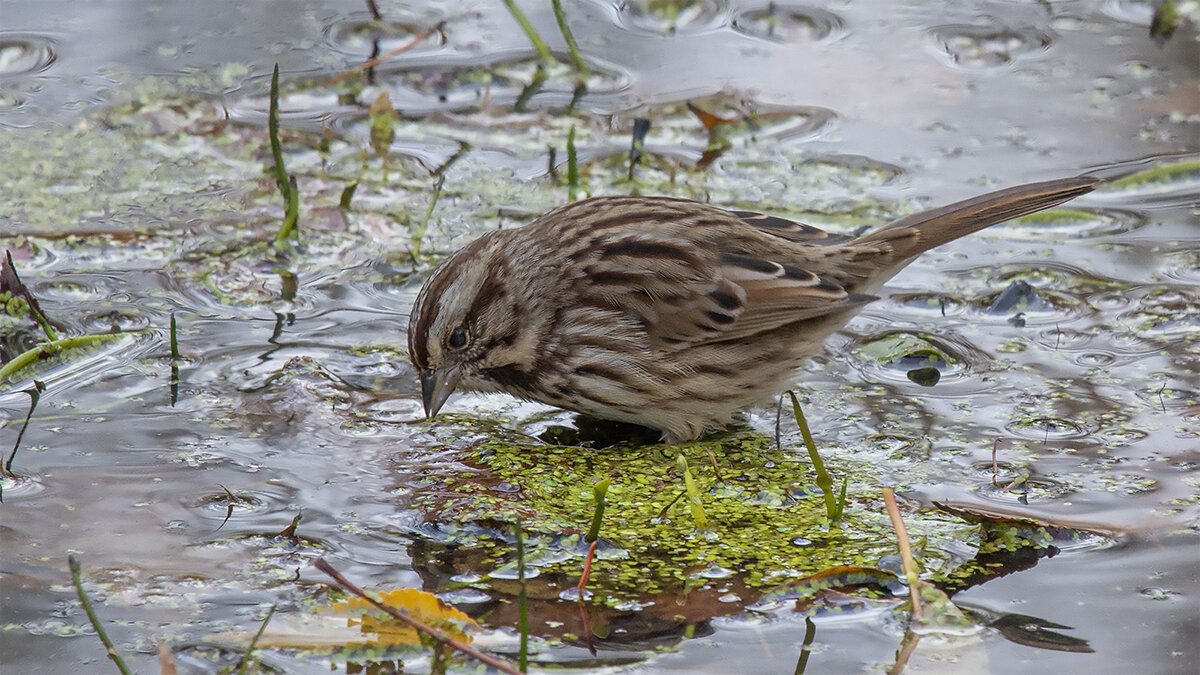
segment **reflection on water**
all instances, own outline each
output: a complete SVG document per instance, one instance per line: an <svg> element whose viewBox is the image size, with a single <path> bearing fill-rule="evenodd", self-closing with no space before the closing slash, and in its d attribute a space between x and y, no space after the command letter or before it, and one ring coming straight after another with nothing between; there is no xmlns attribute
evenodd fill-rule
<svg viewBox="0 0 1200 675"><path fill-rule="evenodd" d="M2 490L0 652L12 672L73 672L104 657L67 584L66 553L82 558L88 587L121 652L148 673L163 638L187 666L211 670L195 645L214 632L255 629L271 605L298 614L325 580L309 564L324 555L364 587L425 587L495 626L512 626L513 605L498 584L513 571L449 541L415 504L440 487L486 473L462 459L489 428L459 417L449 440L422 425L417 385L403 349L408 310L422 280L439 257L488 230L518 225L566 199L566 136L574 128L582 193L670 193L802 219L839 234L997 186L1093 170L1113 182L1066 208L1013 221L922 256L795 378L828 463L870 462L917 507L936 503L1107 534L1053 542L1056 554L954 596L976 616L978 631L945 640L962 672L1023 672L1032 658L1047 672L1189 672L1197 667L1195 592L1200 369L1200 236L1194 226L1200 179L1194 84L1200 54L1191 15L1161 49L1148 39L1149 3L986 3L980 6L688 2L566 3L569 22L593 73L580 89L548 6L524 8L561 63L543 65L503 7L454 2L386 9L379 24L358 4L322 1L289 8L258 4L79 5L72 16L51 16L39 2L6 3L0 36L1 240L52 325L65 334L130 333L37 372L46 386ZM795 669L807 626L792 600L742 607L737 570L706 568L686 619L673 618L674 597L617 607L606 626L585 624L576 604L551 595L532 632L565 637L540 644L539 661L583 669L638 664L650 672L777 672ZM810 673L889 668L902 637L891 603L814 612ZM283 145L302 192L302 246L284 258L262 245L278 226L279 200L263 173L266 75L277 60L284 71ZM462 396L446 406L531 435L575 426L573 416L501 397ZM401 117L386 165L370 153L366 107L385 90ZM331 84L331 77L443 20L433 38L374 69L372 84ZM0 393L0 444L7 457L30 407L29 380ZM42 338L2 315L0 349L6 361ZM628 178L629 132L636 117L652 121L639 169ZM282 672L328 672L329 664L284 652L267 657ZM445 180L417 261L411 253L435 180ZM171 313L179 320L179 381L172 395L167 327ZM871 359L862 350L900 335L926 345ZM907 378L917 360L940 373L930 388ZM750 426L773 434L774 411L753 411ZM707 130L686 103L726 121ZM917 646L912 667L947 657ZM970 541L928 556L970 557ZM349 182L357 185L349 212L337 207ZM299 538L277 536L300 514ZM794 425L783 423L784 443L797 443ZM822 537L788 536L789 549Z"/></svg>

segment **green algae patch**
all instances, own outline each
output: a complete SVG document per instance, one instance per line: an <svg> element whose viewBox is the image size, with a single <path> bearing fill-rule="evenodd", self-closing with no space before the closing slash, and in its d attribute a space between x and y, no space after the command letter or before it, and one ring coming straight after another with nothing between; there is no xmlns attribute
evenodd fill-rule
<svg viewBox="0 0 1200 675"><path fill-rule="evenodd" d="M547 585L543 593L564 593L578 582L587 548L583 541L596 506L592 486L602 480L610 480L598 554L587 586L598 602L612 606L652 603L661 595L718 598L732 610L754 602L767 593L835 567L876 568L896 551L895 537L878 497L878 482L867 464L839 458L833 470L836 483L850 475L848 502L840 529L828 527L824 503L804 450L775 448L772 439L747 431L685 445L617 446L600 449L485 440L462 452L459 459L474 471L427 479L414 496L432 523L424 530L436 541L443 559L454 549L469 550L474 574L491 574L485 586L495 588L498 581L514 578L512 543L501 524L521 520L530 552L525 559ZM979 543L979 526L940 511L905 514L911 537L923 541L922 566L935 580L953 572L964 564L964 544ZM690 493L697 493L706 518L699 527ZM697 489L689 491L678 456L683 455ZM1029 540L1034 548L1045 543Z"/></svg>

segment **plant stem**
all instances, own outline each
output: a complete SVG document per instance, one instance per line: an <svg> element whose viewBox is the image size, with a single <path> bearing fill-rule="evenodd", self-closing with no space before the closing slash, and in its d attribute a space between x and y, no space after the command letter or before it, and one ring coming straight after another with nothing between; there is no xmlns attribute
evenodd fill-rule
<svg viewBox="0 0 1200 675"><path fill-rule="evenodd" d="M108 657L114 662L123 675L132 675L132 671L128 668L104 630L86 594L82 584L80 562L72 554L68 558L72 581L76 589L79 600L90 622L106 649Z"/></svg>
<svg viewBox="0 0 1200 675"><path fill-rule="evenodd" d="M415 264L420 254L420 247L426 232L445 180L445 174L440 174L434 186L433 193L429 203L420 223L410 236L410 240L412 245L412 256Z"/></svg>
<svg viewBox="0 0 1200 675"><path fill-rule="evenodd" d="M921 581L917 572L906 527L898 508L892 488L886 486L883 490L883 496L886 508L897 536L899 551L901 556L903 569L909 589L912 606L912 619L919 620L923 618L923 612L920 587Z"/></svg>
<svg viewBox="0 0 1200 675"><path fill-rule="evenodd" d="M547 63L553 63L555 60L548 46L536 31L524 14L517 6L514 0L503 0L510 13L520 26L530 42L538 54L540 59Z"/></svg>
<svg viewBox="0 0 1200 675"><path fill-rule="evenodd" d="M573 202L577 200L578 196L578 188L579 178L577 152L575 143L576 129L573 124L569 130L567 140L567 171L568 201Z"/></svg>
<svg viewBox="0 0 1200 675"><path fill-rule="evenodd" d="M519 520L513 527L516 544L519 589L518 594L518 617L519 639L518 668L523 672L528 670L528 650L529 636L528 613L528 603L524 568L525 564L524 546L522 526Z"/></svg>
<svg viewBox="0 0 1200 675"><path fill-rule="evenodd" d="M255 649L257 644L274 614L278 606L272 605L268 613L260 625L258 630L252 639L246 651L238 665L237 675L244 675L251 661L251 655Z"/></svg>
<svg viewBox="0 0 1200 675"><path fill-rule="evenodd" d="M816 482L822 491L831 527L838 527L840 522L840 513L838 508L837 497L834 493L833 483L816 448L815 444L797 398L793 392L788 392L793 408L793 412L812 462L816 476Z"/></svg>
<svg viewBox="0 0 1200 675"><path fill-rule="evenodd" d="M22 369L43 358L49 358L70 349L98 344L112 340L128 337L132 333L112 333L76 336L58 339L50 342L42 343L18 355L0 368L0 384Z"/></svg>
<svg viewBox="0 0 1200 675"><path fill-rule="evenodd" d="M696 528L702 530L707 528L708 524L701 494L688 465L686 458L681 452L677 457L677 464L683 474L688 503Z"/></svg>
<svg viewBox="0 0 1200 675"><path fill-rule="evenodd" d="M555 17L565 42L574 67L576 71L576 80L583 83L591 76L591 72L581 54L577 43L567 23L561 0L552 0L552 5Z"/></svg>
<svg viewBox="0 0 1200 675"><path fill-rule="evenodd" d="M40 399L40 395L45 389L45 383L35 379L33 387L24 391L31 397L30 406L23 424L19 432L11 453L3 468L2 474L12 476L12 465L14 461L22 439L29 425L33 413L37 406Z"/></svg>

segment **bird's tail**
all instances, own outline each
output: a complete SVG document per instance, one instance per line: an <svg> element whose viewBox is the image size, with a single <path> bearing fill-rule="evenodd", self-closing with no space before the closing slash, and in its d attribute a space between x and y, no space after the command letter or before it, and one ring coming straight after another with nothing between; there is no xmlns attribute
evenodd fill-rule
<svg viewBox="0 0 1200 675"><path fill-rule="evenodd" d="M927 250L998 223L1049 208L1091 191L1102 180L1089 176L1080 176L1012 187L933 209L903 217L857 239L855 244L882 244L891 249L892 257L897 261L905 261Z"/></svg>

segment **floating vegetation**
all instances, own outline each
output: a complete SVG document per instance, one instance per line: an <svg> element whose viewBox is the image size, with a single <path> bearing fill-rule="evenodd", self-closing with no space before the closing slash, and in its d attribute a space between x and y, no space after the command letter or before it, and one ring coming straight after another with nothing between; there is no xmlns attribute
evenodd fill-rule
<svg viewBox="0 0 1200 675"><path fill-rule="evenodd" d="M1200 188L1200 160L1186 159L1178 161L1158 163L1151 167L1105 182L1096 188L1097 195L1105 196L1118 194L1144 196L1166 194L1194 195Z"/></svg>
<svg viewBox="0 0 1200 675"><path fill-rule="evenodd" d="M949 617L951 628L993 627L1031 647L1087 651L1050 622L1017 614L958 623L945 593L1035 564L1041 556L1112 540L1009 517L1036 503L1041 514L1087 498L1104 516L1144 513L1150 508L1153 546L1193 535L1196 484L1186 452L1196 435L1196 383L1180 373L1197 347L1196 158L1190 155L1142 161L1079 204L1005 223L981 238L1000 261L982 264L968 242L912 267L904 292L871 306L799 374L824 458L797 405L782 446L742 430L678 448L622 430L601 439L563 412L501 398L456 401L485 417L423 422L402 332L420 279L440 257L484 232L525 223L553 206L593 194L662 193L787 215L848 235L969 183L1020 179L996 169L976 176L998 144L1037 160L1007 164L1037 174L1084 163L1044 117L1026 125L1014 104L987 99L987 88L1014 74L1017 87L1083 72L1075 61L1044 71L1047 37L1078 40L1094 28L1059 16L1052 32L971 25L934 34L955 72L912 90L929 73L912 71L903 89L905 103L788 87L825 77L823 60L790 60L811 47L813 57L859 48L860 18L791 3L629 2L614 8L556 2L540 8L534 22L563 36L529 49L501 6L330 17L324 36L332 52L288 76L255 61L138 80L111 68L92 78L105 88L98 111L81 95L69 122L17 130L28 119L14 116L0 181L5 184L2 234L33 289L0 288L7 507L23 510L5 540L49 596L18 607L10 630L38 635L88 631L88 624L27 619L26 607L71 603L70 588L36 577L46 551L81 549L81 522L104 519L103 537L85 542L104 567L88 574L116 614L116 643L193 662L193 669L484 669L366 602L313 580L309 563L340 553L392 606L534 668L620 669L675 648L701 651L715 616L734 624L902 607L894 538L883 515L880 484L899 482L912 561L938 588L911 586L929 615ZM1123 45L1105 91L1155 99L1138 134L1164 148L1188 132L1188 113L1158 81L1179 74ZM55 38L0 32L1 110L24 106L62 81ZM772 69L697 83L644 58L683 45L723 48ZM184 645L174 627L239 626L226 645ZM998 506L986 517L927 506L945 494L974 506ZM1006 120L999 128L954 116L987 106ZM1136 596L1171 602L1170 573ZM814 658L831 642L807 621ZM946 119L911 122L936 106ZM160 56L182 55L185 43L165 45ZM1132 88L1113 86L1117 77L1137 78Z"/></svg>
<svg viewBox="0 0 1200 675"><path fill-rule="evenodd" d="M469 567L480 572L503 568L511 561L512 534L487 525L519 513L523 524L526 565L533 566L550 593L574 592L581 564L587 556L587 531L595 510L594 480L607 481L605 523L588 587L594 601L614 608L630 602L646 603L663 594L686 594L672 610L688 613L687 606L733 592L740 603L753 603L765 592L835 566L874 567L895 549L888 536L890 527L871 488L873 471L865 464L841 467L853 480L839 499L830 480L826 490L810 482L812 468L792 451L773 448L771 440L756 434L737 434L679 446L615 446L590 453L575 447L531 445L484 439L461 457L481 473L424 480L414 494L430 522L416 531L426 542L414 556L433 555L449 561L459 550L473 561ZM926 541L922 564L937 577L967 562L956 551L962 542L976 541L973 527L937 512L910 514L910 528ZM823 495L829 495L841 529L828 528L830 517ZM506 587L490 581L474 587L494 594Z"/></svg>

